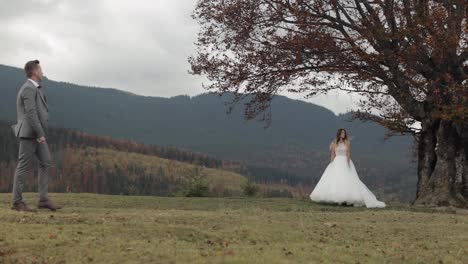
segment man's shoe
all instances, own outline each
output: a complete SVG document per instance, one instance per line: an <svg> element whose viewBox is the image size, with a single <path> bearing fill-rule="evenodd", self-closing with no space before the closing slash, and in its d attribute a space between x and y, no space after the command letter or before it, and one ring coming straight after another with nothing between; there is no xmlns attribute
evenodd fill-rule
<svg viewBox="0 0 468 264"><path fill-rule="evenodd" d="M55 211L62 208L62 206L53 204L53 203L48 200L46 201L40 201L38 205L38 209L48 209L52 211Z"/></svg>
<svg viewBox="0 0 468 264"><path fill-rule="evenodd" d="M37 211L29 207L23 202L18 202L13 205L12 209L20 212L35 212Z"/></svg>

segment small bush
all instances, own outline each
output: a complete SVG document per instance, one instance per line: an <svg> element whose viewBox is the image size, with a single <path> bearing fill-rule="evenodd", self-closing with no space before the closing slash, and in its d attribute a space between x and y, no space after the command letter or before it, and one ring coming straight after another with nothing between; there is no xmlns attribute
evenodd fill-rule
<svg viewBox="0 0 468 264"><path fill-rule="evenodd" d="M255 197L259 196L259 187L255 184L249 181L243 186L243 190L242 191L245 196L251 197Z"/></svg>
<svg viewBox="0 0 468 264"><path fill-rule="evenodd" d="M197 165L185 180L184 178L182 192L183 196L188 197L205 197L210 196L210 190L206 174L203 168Z"/></svg>

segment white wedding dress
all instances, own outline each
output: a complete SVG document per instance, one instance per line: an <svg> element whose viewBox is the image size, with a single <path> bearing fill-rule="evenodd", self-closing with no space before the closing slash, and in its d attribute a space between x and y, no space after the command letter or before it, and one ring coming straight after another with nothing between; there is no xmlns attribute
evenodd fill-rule
<svg viewBox="0 0 468 264"><path fill-rule="evenodd" d="M360 179L352 162L350 159L350 165L348 165L346 153L347 153L347 146L343 143L339 143L335 148L335 152L336 156L333 161L329 164L323 173L319 181L310 195L311 200L318 202L329 203L342 203L351 204L354 206L361 206L365 205L368 208L382 208L386 206L385 202L378 201L376 197L366 186Z"/></svg>

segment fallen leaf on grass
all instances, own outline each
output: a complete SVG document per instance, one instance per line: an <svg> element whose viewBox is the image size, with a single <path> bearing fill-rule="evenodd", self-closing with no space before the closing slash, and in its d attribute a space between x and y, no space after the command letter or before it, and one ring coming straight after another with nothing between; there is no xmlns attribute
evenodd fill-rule
<svg viewBox="0 0 468 264"><path fill-rule="evenodd" d="M335 223L328 222L324 223L324 225L331 228L331 227L335 227L338 225Z"/></svg>

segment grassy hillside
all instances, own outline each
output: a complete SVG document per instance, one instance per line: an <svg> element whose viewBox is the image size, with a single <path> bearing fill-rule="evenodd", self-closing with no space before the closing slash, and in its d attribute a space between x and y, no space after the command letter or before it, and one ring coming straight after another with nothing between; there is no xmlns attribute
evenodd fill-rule
<svg viewBox="0 0 468 264"><path fill-rule="evenodd" d="M202 153L198 153L171 147L164 147L144 145L128 140L120 140L109 137L102 137L65 129L54 129L49 130L50 139L49 144L52 154L53 166L51 170L51 179L50 190L57 192L78 192L110 194L148 195L171 196L178 195L187 185L187 180L197 177L207 183L209 195L238 195L242 185L246 182L246 178L236 173L226 171L222 169L222 161ZM0 192L10 192L17 159L18 143L11 132L10 126L0 120ZM35 190L37 186L37 178L33 175L27 178L26 190Z"/></svg>
<svg viewBox="0 0 468 264"><path fill-rule="evenodd" d="M468 229L467 214L434 212L427 209L416 209L398 205L382 210L317 205L311 202L288 199L193 198L171 198L112 196L84 194L52 194L52 198L66 206L62 211L55 213L41 211L35 214L18 213L8 209L10 195L0 194L0 263L309 263L468 263L467 237ZM27 201L34 201L35 195L26 194Z"/></svg>
<svg viewBox="0 0 468 264"><path fill-rule="evenodd" d="M141 194L142 189L151 187L151 184L157 185L163 183L171 190L177 191L177 185L184 181L186 178L194 176L195 170L200 167L196 165L162 158L135 153L124 152L107 149L87 147L83 149L65 149L62 154L67 164L66 168L63 168L62 174L67 175L62 179L66 182L60 185L69 185L72 191L85 191L80 189L86 185L82 176L87 174L82 168L91 168L90 171L99 171L98 167L107 174L113 175L127 179L121 190L127 189L127 194ZM201 174L203 174L211 189L219 188L228 193L240 194L242 187L247 181L245 177L237 173L211 168L201 168ZM92 175L94 179L89 179L89 181L100 180L100 175ZM138 186L139 181L143 178L148 180L140 183L144 186ZM73 160L67 158L77 156L80 158ZM75 185L77 189L73 188Z"/></svg>
<svg viewBox="0 0 468 264"><path fill-rule="evenodd" d="M212 168L220 168L222 165L222 160L209 156L204 153L198 153L184 149L172 147L165 147L142 144L132 140L117 139L107 136L99 136L90 134L75 130L60 128L49 128L47 134L47 141L52 152L61 150L67 147L75 148L86 147L105 148L128 152L137 153L190 163ZM16 160L18 151L18 141L14 136L11 129L12 122L0 121L0 161Z"/></svg>
<svg viewBox="0 0 468 264"><path fill-rule="evenodd" d="M53 153L53 159L55 163L51 170L50 190L58 192L82 192L108 194L143 195L153 195L172 196L181 195L191 180L199 179L208 189L206 195L213 195L217 196L240 195L243 185L248 181L245 177L236 173L219 169L202 167L198 165L142 154L103 148L85 147L75 148L67 147ZM3 171L0 165L0 189L8 193L11 189L14 172L14 164L10 161ZM32 175L27 178L26 191L37 190L37 179Z"/></svg>

